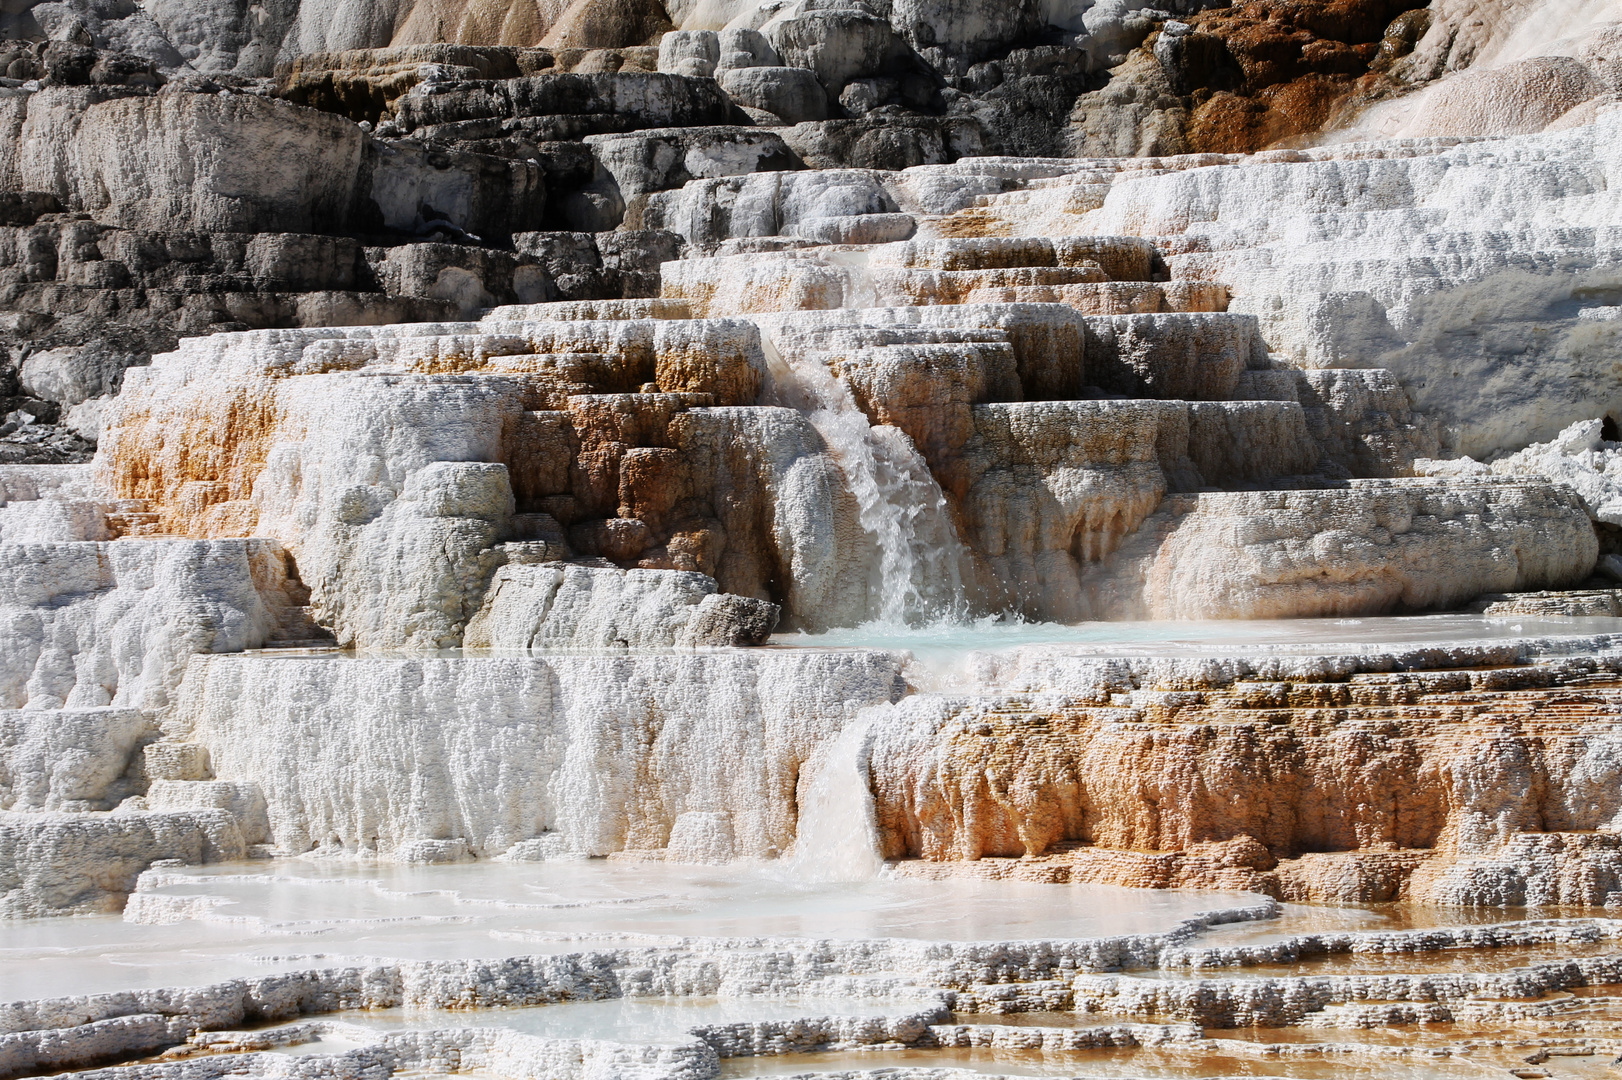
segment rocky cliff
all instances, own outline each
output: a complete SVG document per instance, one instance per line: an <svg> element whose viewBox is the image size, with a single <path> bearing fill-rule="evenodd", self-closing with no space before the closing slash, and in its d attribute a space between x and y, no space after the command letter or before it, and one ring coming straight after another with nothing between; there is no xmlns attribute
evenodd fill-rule
<svg viewBox="0 0 1622 1080"><path fill-rule="evenodd" d="M575 3L151 4L139 8L79 0L8 8L0 59L6 150L0 156L0 271L5 279L0 456L13 463L86 461L99 433L100 401L120 388L123 371L191 335L226 329L354 325L462 317L498 303L653 296L660 263L679 256L684 227L655 206L659 192L764 172L939 165L978 155L1147 155L1244 151L1373 136L1513 134L1587 123L1614 96L1613 15L1604 4L1412 3L1382 0L1224 5L1188 0L1154 6L1131 0L1008 8L977 2L779 9L580 0Z"/></svg>
<svg viewBox="0 0 1622 1080"><path fill-rule="evenodd" d="M7 915L114 909L150 861L324 852L413 861L637 853L671 860L778 856L792 849L820 784L841 769L886 858L979 863L984 875L1253 889L1295 899L1604 904L1617 893L1610 716L1616 642L1601 633L1415 656L1401 648L1320 650L1249 668L1216 646L1185 670L1122 654L1108 671L1073 657L977 657L968 681L944 689L891 649L740 653L782 631L1372 616L1453 610L1616 617L1619 456L1617 187L1622 110L1611 101L1613 22L1601 7L1367 1L1138 4L643 5L580 0L573 4L32 5L9 15L0 103L0 336L7 350L0 461L0 801Z"/></svg>

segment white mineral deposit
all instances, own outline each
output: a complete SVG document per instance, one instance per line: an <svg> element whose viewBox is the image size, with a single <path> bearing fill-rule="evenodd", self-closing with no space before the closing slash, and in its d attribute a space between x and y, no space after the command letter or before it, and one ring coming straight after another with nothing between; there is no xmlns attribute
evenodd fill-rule
<svg viewBox="0 0 1622 1080"><path fill-rule="evenodd" d="M1622 150L1622 9L1615 0L202 0L9 0L0 7L0 1080L426 1080L975 1080L980 1077L1600 1080L1622 1063Z"/></svg>

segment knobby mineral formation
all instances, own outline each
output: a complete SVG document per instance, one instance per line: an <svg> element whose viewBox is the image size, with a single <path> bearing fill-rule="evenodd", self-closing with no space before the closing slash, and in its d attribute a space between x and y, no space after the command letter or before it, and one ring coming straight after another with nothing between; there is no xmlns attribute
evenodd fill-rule
<svg viewBox="0 0 1622 1080"><path fill-rule="evenodd" d="M1016 1053L1201 1074L1289 1065L1418 1076L1437 1062L1567 1078L1569 1059L1616 1055L1622 851L1622 338L1622 16L1603 0L790 0L344 0L19 0L0 11L0 919L123 914L89 952L21 931L0 962L38 979L0 1002L0 1077L116 1065L108 1080L444 1073L710 1080L724 1058L806 1053L826 1077L870 1066L921 1080ZM882 874L897 899L1128 887L1223 891L1144 930L1081 938L999 924L928 935L775 933L818 881ZM347 1010L597 1006L648 995L747 1008L672 1037L583 1038L429 1020L383 1033ZM134 990L140 932L190 934L204 966L230 935L262 935L252 977ZM642 896L632 878L716 872L747 893L749 920L718 916L719 893ZM495 910L559 921L593 904L652 912L637 933L486 924ZM1481 926L1414 906L1589 909ZM1223 1027L1338 1029L1318 1042L1220 1039ZM1367 1030L1424 1022L1429 1044L1383 1042ZM519 895L473 895L472 882L516 882Z"/></svg>

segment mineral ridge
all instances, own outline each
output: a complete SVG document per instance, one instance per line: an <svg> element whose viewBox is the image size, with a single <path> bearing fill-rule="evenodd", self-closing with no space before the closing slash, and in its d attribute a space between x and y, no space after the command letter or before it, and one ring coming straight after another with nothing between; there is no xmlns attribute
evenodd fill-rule
<svg viewBox="0 0 1622 1080"><path fill-rule="evenodd" d="M1417 1068L1408 1051L1351 1029L1444 1024L1431 1058L1564 1077L1564 1060L1622 1053L1613 908L1622 904L1622 626L1622 561L1622 97L1622 16L1600 0L791 0L306 0L17 1L0 19L0 917L123 915L128 926L233 925L228 897L176 890L177 869L255 859L268 885L294 863L418 868L455 896L457 873L596 860L830 877L1239 891L1165 933L1007 942L616 936L506 960L368 959L183 989L131 988L0 1003L0 1077L108 1066L107 1080L430 1073L708 1079L724 1059L803 1054L806 1072L934 1077L1014 1056L1246 1071L1268 1055L1337 1068ZM872 999L878 1011L702 1025L674 1040L565 1038L445 1022L380 1033L347 1011L586 1003L642 997ZM1298 903L1560 910L1349 930ZM1237 1027L1336 1029L1319 1043L1222 1039Z"/></svg>

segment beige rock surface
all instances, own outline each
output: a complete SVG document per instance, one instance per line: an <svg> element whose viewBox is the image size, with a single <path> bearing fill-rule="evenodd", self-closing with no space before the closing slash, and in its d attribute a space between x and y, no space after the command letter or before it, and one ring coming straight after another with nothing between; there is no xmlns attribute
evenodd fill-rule
<svg viewBox="0 0 1622 1080"><path fill-rule="evenodd" d="M946 489L959 499L969 548L983 559L993 595L1004 596L1030 618L1043 621L1070 621L1085 617L1089 606L1080 575L1089 564L1108 556L1150 516L1168 487L1158 454L1163 429L1176 423L1178 410L1153 402L1102 401L979 406L973 410L973 434L946 475Z"/></svg>
<svg viewBox="0 0 1622 1080"><path fill-rule="evenodd" d="M64 203L82 206L107 224L160 230L178 227L202 231L326 231L342 225L348 216L361 148L360 132L339 118L247 95L212 96L162 93L155 96L98 101L91 88L46 89L31 97L20 135L19 181L26 189L55 192Z"/></svg>

